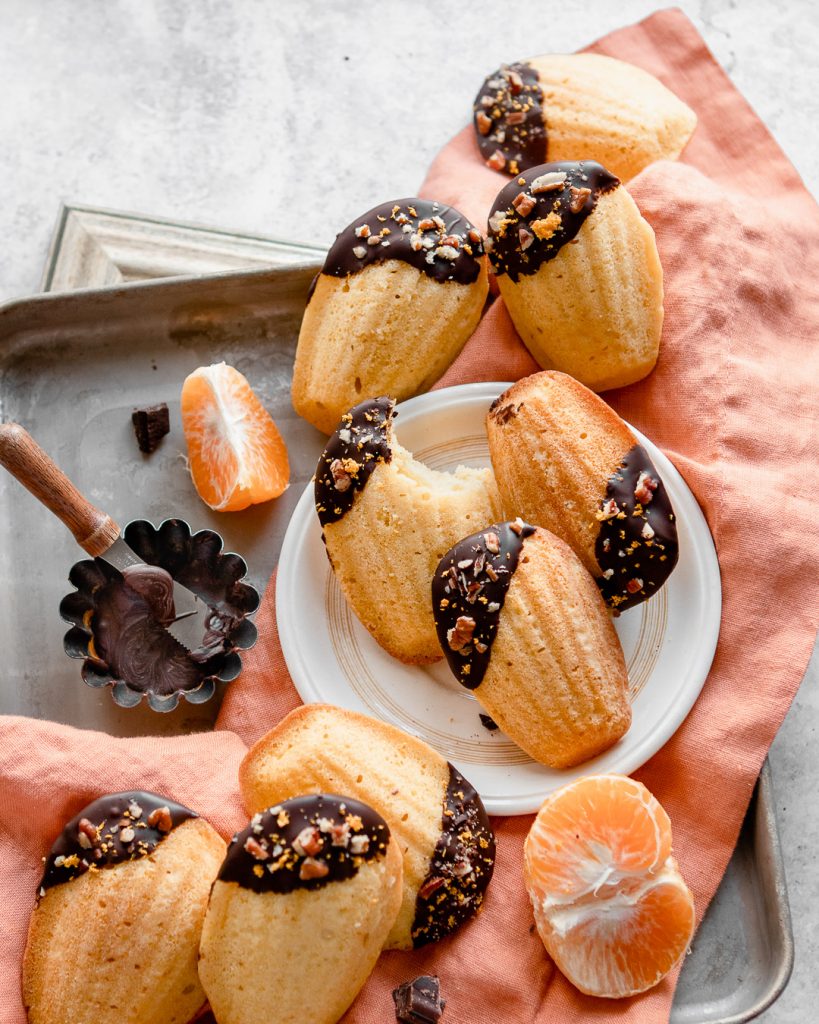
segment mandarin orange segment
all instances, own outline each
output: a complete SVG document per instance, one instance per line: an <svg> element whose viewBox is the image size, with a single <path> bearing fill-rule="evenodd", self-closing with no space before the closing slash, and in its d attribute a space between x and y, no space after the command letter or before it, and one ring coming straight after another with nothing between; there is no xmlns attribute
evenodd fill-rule
<svg viewBox="0 0 819 1024"><path fill-rule="evenodd" d="M577 988L589 994L613 998L634 995L656 985L684 955L694 930L694 901L671 854L671 825L665 810L643 785L624 776L606 775L582 778L555 792L544 802L525 843L524 873L540 937L558 967Z"/></svg>
<svg viewBox="0 0 819 1024"><path fill-rule="evenodd" d="M241 373L224 362L198 369L188 376L183 385L181 400L182 423L187 443L190 469L195 486L203 501L216 511L236 511L279 497L289 483L289 462L285 444L275 424Z"/></svg>

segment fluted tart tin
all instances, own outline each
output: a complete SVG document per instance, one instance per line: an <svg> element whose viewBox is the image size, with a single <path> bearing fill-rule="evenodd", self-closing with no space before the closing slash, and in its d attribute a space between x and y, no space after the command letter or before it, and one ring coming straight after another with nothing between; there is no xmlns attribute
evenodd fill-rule
<svg viewBox="0 0 819 1024"><path fill-rule="evenodd" d="M259 593L244 581L248 566L238 554L223 552L223 539L211 529L192 533L188 523L178 519L167 519L157 529L149 522L137 519L124 529L124 540L146 564L129 571L128 578L101 559L85 559L74 564L68 577L75 590L60 601L60 616L72 625L63 639L67 655L83 660L81 675L86 684L95 688L110 687L114 702L121 707L135 707L144 699L152 710L166 713L175 709L181 697L193 704L203 704L215 694L218 682L229 683L241 673L241 651L251 648L257 639L257 629L249 617L259 608ZM209 606L201 645L190 652L171 636L164 626L173 618L172 579L186 586Z"/></svg>

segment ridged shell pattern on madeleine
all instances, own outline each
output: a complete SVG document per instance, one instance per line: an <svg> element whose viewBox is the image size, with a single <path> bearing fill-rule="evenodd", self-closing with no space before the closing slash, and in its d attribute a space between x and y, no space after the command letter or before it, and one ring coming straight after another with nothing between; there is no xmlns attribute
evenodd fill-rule
<svg viewBox="0 0 819 1024"><path fill-rule="evenodd" d="M104 795L85 807L68 822L46 858L39 899L31 917L23 967L23 997L30 1024L97 1024L108 1019L123 1024L187 1024L206 1000L197 975L198 947L210 889L224 855L225 844L212 827L194 812L158 794L132 791Z"/></svg>
<svg viewBox="0 0 819 1024"><path fill-rule="evenodd" d="M348 1008L373 968L401 905L402 857L385 820L368 805L340 794L311 794L287 800L254 814L247 827L233 838L212 890L202 934L199 971L208 999L219 1024L244 1024L252 1020L274 1020L281 1024L335 1024Z"/></svg>
<svg viewBox="0 0 819 1024"><path fill-rule="evenodd" d="M631 720L626 667L620 643L600 593L573 551L554 535L519 520L493 525L460 541L442 560L432 581L432 600L439 640L453 674L474 696L506 734L534 759L552 768L565 768L582 762L610 747L627 731Z"/></svg>
<svg viewBox="0 0 819 1024"><path fill-rule="evenodd" d="M490 213L487 247L503 298L519 336L541 367L563 370L597 392L623 386L644 378L656 366L663 323L663 278L654 233L619 180L599 163L585 161L543 164L522 173L500 191Z"/></svg>
<svg viewBox="0 0 819 1024"><path fill-rule="evenodd" d="M502 67L487 78L476 96L473 108L476 137L483 158L491 168L513 175L548 161L587 159L598 161L624 180L631 178L657 159L677 159L698 123L693 111L650 74L628 63L601 54L545 55Z"/></svg>
<svg viewBox="0 0 819 1024"><path fill-rule="evenodd" d="M314 703L295 710L250 749L240 767L240 785L247 812L253 814L298 793L344 792L369 805L387 821L392 835L403 856L403 892L400 910L385 945L389 949L412 949L447 936L469 921L480 909L494 868L495 840L491 825L477 791L444 758L421 740L389 724L352 711Z"/></svg>
<svg viewBox="0 0 819 1024"><path fill-rule="evenodd" d="M429 582L440 558L472 522L476 526L496 519L500 504L491 470L459 467L453 473L431 470L400 445L393 434L394 400L383 397L365 400L345 415L318 462L315 480L315 502L330 562L345 596L359 620L385 650L406 663L430 663L441 658L428 598Z"/></svg>
<svg viewBox="0 0 819 1024"><path fill-rule="evenodd" d="M519 381L500 396L491 406L486 423L491 459L507 516L521 516L544 527L568 543L595 579L607 604L615 611L624 611L654 596L665 583L678 561L677 520L666 488L649 455L626 424L602 399L566 374L546 370Z"/></svg>
<svg viewBox="0 0 819 1024"><path fill-rule="evenodd" d="M431 201L412 198L385 203L365 213L338 235L315 282L301 325L293 376L292 399L296 411L324 433L333 432L342 414L364 396L388 393L401 400L428 389L443 374L477 326L488 292L488 268L481 234L455 208Z"/></svg>

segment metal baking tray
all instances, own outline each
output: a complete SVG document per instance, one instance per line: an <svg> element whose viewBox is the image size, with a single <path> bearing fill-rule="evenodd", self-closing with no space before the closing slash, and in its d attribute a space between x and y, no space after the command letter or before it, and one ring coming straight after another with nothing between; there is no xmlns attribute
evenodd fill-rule
<svg viewBox="0 0 819 1024"><path fill-rule="evenodd" d="M250 582L263 589L275 565L288 517L314 469L324 438L295 414L289 402L289 384L295 344L309 283L319 264L320 250L293 246L288 267L281 258L287 243L272 243L279 265L270 269L140 283L18 300L0 307L0 418L21 421L88 497L124 524L141 516L156 522L177 514L197 529L213 527L248 561ZM65 576L80 553L68 531L4 473L0 480L0 636L3 653L0 713L29 715L121 735L170 734L211 728L218 702L196 707L185 703L168 715L115 707L108 692L89 689L80 680L79 665L63 654L62 637L67 627L58 614L59 599L70 589ZM768 765L760 777L729 869L686 958L671 1015L673 1024L736 1023L752 1019L776 999L789 979L793 955L790 919ZM184 376L198 366L224 359L246 374L285 436L292 462L291 488L276 502L233 514L212 513L197 497L184 466L178 395ZM137 449L129 417L133 406L161 401L170 405L172 430L152 456L143 456ZM47 279L52 280L60 252L54 251Z"/></svg>

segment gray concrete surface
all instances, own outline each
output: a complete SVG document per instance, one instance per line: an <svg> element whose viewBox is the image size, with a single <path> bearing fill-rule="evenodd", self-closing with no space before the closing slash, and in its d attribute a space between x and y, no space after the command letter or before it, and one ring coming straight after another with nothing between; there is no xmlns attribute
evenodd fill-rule
<svg viewBox="0 0 819 1024"><path fill-rule="evenodd" d="M657 7L655 0L562 0L559 4L522 0L514 5L478 0L359 0L355 3L281 2L270 0L0 0L0 300L36 291L60 199L323 243L378 196L413 193L438 147L463 124L478 80L487 69L530 52L572 50L615 28L640 19ZM776 137L815 195L819 189L819 71L819 6L812 0L773 3L760 0L683 0L682 4L717 57ZM794 919L797 967L783 997L759 1019L766 1024L804 1024L817 1019L819 922L819 823L817 722L819 657L815 659L771 754Z"/></svg>

